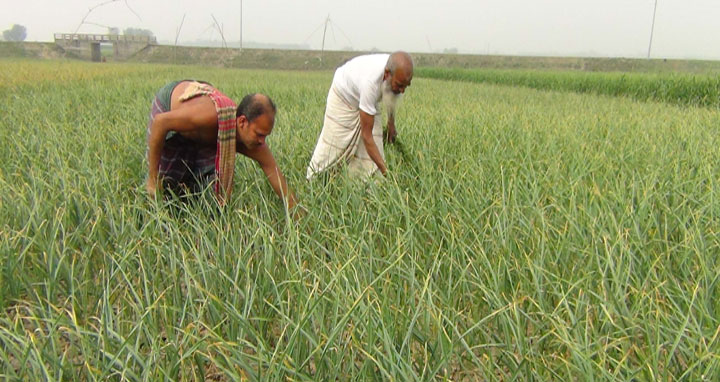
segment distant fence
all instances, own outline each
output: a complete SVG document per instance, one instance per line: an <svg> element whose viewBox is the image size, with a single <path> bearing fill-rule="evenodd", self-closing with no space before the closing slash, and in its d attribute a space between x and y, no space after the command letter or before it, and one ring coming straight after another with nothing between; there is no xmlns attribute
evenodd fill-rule
<svg viewBox="0 0 720 382"><path fill-rule="evenodd" d="M103 43L104 42L110 43L115 42L127 42L151 44L156 44L157 42L156 37L152 36L132 35L108 34L83 34L61 33L56 33L54 36L55 42L61 42L82 41Z"/></svg>

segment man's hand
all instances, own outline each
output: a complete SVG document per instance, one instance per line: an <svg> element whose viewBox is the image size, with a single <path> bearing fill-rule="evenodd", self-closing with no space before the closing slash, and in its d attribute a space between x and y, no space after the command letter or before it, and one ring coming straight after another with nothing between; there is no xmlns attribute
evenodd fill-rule
<svg viewBox="0 0 720 382"><path fill-rule="evenodd" d="M385 138L388 143L394 143L396 138L397 134L394 123L388 123L387 127L386 128L386 133Z"/></svg>
<svg viewBox="0 0 720 382"><path fill-rule="evenodd" d="M146 190L148 193L150 197L154 198L156 197L157 187L156 182L152 181L149 178L148 181L146 183Z"/></svg>
<svg viewBox="0 0 720 382"><path fill-rule="evenodd" d="M242 147L238 149L238 152L256 161L265 174L274 192L286 203L288 210L293 210L297 204L297 200L294 194L288 187L286 180L278 167L273 155L266 143L251 149Z"/></svg>

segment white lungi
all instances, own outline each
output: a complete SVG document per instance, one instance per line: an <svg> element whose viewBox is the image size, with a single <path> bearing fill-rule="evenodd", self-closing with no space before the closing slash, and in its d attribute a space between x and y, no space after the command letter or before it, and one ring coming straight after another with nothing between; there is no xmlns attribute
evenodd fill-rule
<svg viewBox="0 0 720 382"><path fill-rule="evenodd" d="M351 105L340 96L332 85L327 100L323 127L307 171L307 179L313 178L316 174L321 173L337 165L347 164L348 173L352 176L365 180L374 174L379 170L377 166L367 153L361 134L360 109ZM382 131L382 116L378 113L374 118L374 123L372 133L374 141L383 159L384 155Z"/></svg>

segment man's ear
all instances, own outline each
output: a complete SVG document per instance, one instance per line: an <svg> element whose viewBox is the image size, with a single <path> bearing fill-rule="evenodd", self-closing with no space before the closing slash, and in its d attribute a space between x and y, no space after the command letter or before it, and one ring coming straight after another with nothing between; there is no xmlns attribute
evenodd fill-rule
<svg viewBox="0 0 720 382"><path fill-rule="evenodd" d="M248 122L247 119L245 115L240 115L240 116L236 118L236 126L242 129L244 129L246 126Z"/></svg>

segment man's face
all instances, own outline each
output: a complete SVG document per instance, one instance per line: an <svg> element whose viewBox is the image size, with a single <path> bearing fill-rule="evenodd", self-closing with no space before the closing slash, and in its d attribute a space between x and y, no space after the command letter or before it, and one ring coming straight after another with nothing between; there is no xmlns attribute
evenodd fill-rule
<svg viewBox="0 0 720 382"><path fill-rule="evenodd" d="M249 122L244 115L237 118L238 136L243 145L249 149L255 149L265 144L265 140L268 135L270 135L274 125L274 113L266 113L261 115L251 122Z"/></svg>
<svg viewBox="0 0 720 382"><path fill-rule="evenodd" d="M385 74L388 78L391 89L394 94L398 95L404 93L405 89L411 85L412 78L413 74L412 72L407 73L403 68L397 68L393 74L390 74L389 71Z"/></svg>

